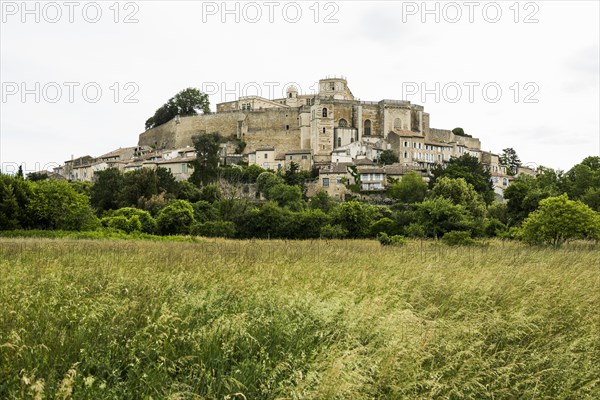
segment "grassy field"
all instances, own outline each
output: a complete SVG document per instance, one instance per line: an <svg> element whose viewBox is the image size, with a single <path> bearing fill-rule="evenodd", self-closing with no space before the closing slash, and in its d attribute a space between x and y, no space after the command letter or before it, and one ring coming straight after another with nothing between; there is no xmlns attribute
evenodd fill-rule
<svg viewBox="0 0 600 400"><path fill-rule="evenodd" d="M449 248L430 242L410 242L403 248L382 247L375 241L218 241L175 242L0 238L0 398L151 399L439 399L600 399L600 250L586 245L572 245L559 249L530 248L514 243L496 242L485 248Z"/></svg>

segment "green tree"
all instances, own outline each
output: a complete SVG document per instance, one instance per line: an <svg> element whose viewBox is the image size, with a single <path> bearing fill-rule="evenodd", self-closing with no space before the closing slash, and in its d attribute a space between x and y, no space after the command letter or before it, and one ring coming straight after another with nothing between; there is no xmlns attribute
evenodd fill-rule
<svg viewBox="0 0 600 400"><path fill-rule="evenodd" d="M177 183L177 199L186 200L192 203L199 201L201 196L201 190L195 185L187 180L184 180Z"/></svg>
<svg viewBox="0 0 600 400"><path fill-rule="evenodd" d="M504 148L500 157L500 161L503 165L507 166L507 171L508 175L514 176L518 172L518 168L521 166L521 162L516 152L513 148Z"/></svg>
<svg viewBox="0 0 600 400"><path fill-rule="evenodd" d="M522 175L512 181L511 185L504 190L504 199L507 200L507 214L508 218L507 222L508 226L518 226L529 214L537 209L540 201L549 197L558 195L558 189L554 183L549 185L542 183L544 178L540 179L540 177L535 178L527 175Z"/></svg>
<svg viewBox="0 0 600 400"><path fill-rule="evenodd" d="M28 206L28 212L31 220L32 228L39 229L64 230L82 231L95 229L99 227L99 221L95 215L91 207L87 196L77 193L69 183L65 181L55 181L45 180L32 183L32 196Z"/></svg>
<svg viewBox="0 0 600 400"><path fill-rule="evenodd" d="M118 194L119 201L119 205L123 207L131 207L137 205L140 201L140 199L149 199L159 193L158 188L158 179L155 171L149 168L141 168L123 174L123 184L121 190Z"/></svg>
<svg viewBox="0 0 600 400"><path fill-rule="evenodd" d="M472 227L470 215L464 206L460 205L456 205L449 199L438 197L439 198L428 199L417 205L417 218L419 225L424 228L424 232L427 236L437 238L450 231L463 231L470 230Z"/></svg>
<svg viewBox="0 0 600 400"><path fill-rule="evenodd" d="M267 193L267 199L277 202L279 206L283 207L288 206L293 210L297 210L302 209L302 194L300 188L297 186L293 186L285 184L277 184L269 189Z"/></svg>
<svg viewBox="0 0 600 400"><path fill-rule="evenodd" d="M208 95L195 88L188 88L180 92L170 99L162 106L156 110L155 114L146 121L145 126L147 130L165 123L169 121L177 115L184 116L197 115L199 110L206 114L210 114L210 105Z"/></svg>
<svg viewBox="0 0 600 400"><path fill-rule="evenodd" d="M387 193L389 197L402 203L409 204L417 203L423 201L427 193L427 184L419 174L413 171L403 176L400 180L392 184Z"/></svg>
<svg viewBox="0 0 600 400"><path fill-rule="evenodd" d="M272 172L267 171L260 174L257 178L256 182L257 186L257 190L266 197L270 189L276 185L284 183L283 179L278 175Z"/></svg>
<svg viewBox="0 0 600 400"><path fill-rule="evenodd" d="M177 194L178 187L177 182L171 171L163 167L159 167L154 170L157 178L157 193L160 193L164 192L168 194L175 195Z"/></svg>
<svg viewBox="0 0 600 400"><path fill-rule="evenodd" d="M579 199L586 195L587 192L594 189L600 189L600 157L588 157L572 168L562 177L562 187L568 194L571 199Z"/></svg>
<svg viewBox="0 0 600 400"><path fill-rule="evenodd" d="M214 203L220 201L223 197L219 186L215 184L204 185L200 191L199 200L205 201L210 203Z"/></svg>
<svg viewBox="0 0 600 400"><path fill-rule="evenodd" d="M348 232L348 236L354 238L359 238L369 236L369 229L372 221L371 214L366 206L362 203L354 201L350 201L342 204L334 210L332 223L335 225L339 225Z"/></svg>
<svg viewBox="0 0 600 400"><path fill-rule="evenodd" d="M529 215L522 225L522 237L527 242L535 244L550 244L554 246L559 246L568 240L581 239L589 239L600 240L600 214L594 211L582 202L578 201L569 200L567 194L556 197L551 197L540 201L540 206L538 210Z"/></svg>
<svg viewBox="0 0 600 400"><path fill-rule="evenodd" d="M437 180L431 191L431 197L436 198L440 197L450 199L454 204L464 206L471 214L474 218L483 218L485 211L485 205L481 196L477 193L472 185L466 182L467 181L463 178L452 179L444 176Z"/></svg>
<svg viewBox="0 0 600 400"><path fill-rule="evenodd" d="M494 200L494 192L490 172L479 162L477 158L468 154L462 156L457 158L455 157L451 158L446 166L436 165L431 171L433 176L430 181L430 187L434 186L437 179L445 176L451 178L462 178L474 187L477 193L480 193L486 204L491 204Z"/></svg>
<svg viewBox="0 0 600 400"><path fill-rule="evenodd" d="M0 175L0 230L11 230L20 228L19 215L20 211L14 191L11 177Z"/></svg>
<svg viewBox="0 0 600 400"><path fill-rule="evenodd" d="M157 228L157 224L155 220L149 212L135 208L127 207L125 208L121 208L110 213L109 215L113 217L120 216L125 217L130 227L131 231L136 230L140 231L145 233L152 234L156 233ZM139 221L139 228L136 228L135 220Z"/></svg>
<svg viewBox="0 0 600 400"><path fill-rule="evenodd" d="M204 185L215 182L218 177L220 154L219 156L221 137L217 132L209 134L197 135L192 138L196 153L196 160L190 163L194 170L189 180L198 186Z"/></svg>
<svg viewBox="0 0 600 400"><path fill-rule="evenodd" d="M319 209L325 213L329 213L336 204L336 203L328 193L323 189L319 189L314 196L309 199L309 207L312 209Z"/></svg>
<svg viewBox="0 0 600 400"><path fill-rule="evenodd" d="M379 163L383 164L384 165L390 165L399 162L399 159L397 155L391 150L383 150L379 157Z"/></svg>
<svg viewBox="0 0 600 400"><path fill-rule="evenodd" d="M95 172L95 181L90 190L90 196L91 204L96 208L100 210L109 210L119 208L119 198L118 194L122 191L124 184L123 174L116 168L110 168L103 171L99 171Z"/></svg>
<svg viewBox="0 0 600 400"><path fill-rule="evenodd" d="M39 181L48 179L48 173L44 171L39 171L41 172L33 172L28 174L27 176L27 180L34 182L35 181Z"/></svg>
<svg viewBox="0 0 600 400"><path fill-rule="evenodd" d="M452 133L458 136L468 137L472 137L472 136L465 133L463 128L459 127L457 127L452 130Z"/></svg>
<svg viewBox="0 0 600 400"><path fill-rule="evenodd" d="M195 221L194 214L194 210L192 206L189 202L182 200L175 200L159 211L156 220L158 228L161 234L170 235L189 234Z"/></svg>

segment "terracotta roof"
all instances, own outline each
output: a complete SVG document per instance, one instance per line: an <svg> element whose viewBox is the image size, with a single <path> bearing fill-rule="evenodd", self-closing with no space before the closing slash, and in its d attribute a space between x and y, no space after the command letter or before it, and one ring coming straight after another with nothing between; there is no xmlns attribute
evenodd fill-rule
<svg viewBox="0 0 600 400"><path fill-rule="evenodd" d="M359 159L355 161L355 165L359 166L362 165L375 165L375 163L371 160L366 158L364 159Z"/></svg>
<svg viewBox="0 0 600 400"><path fill-rule="evenodd" d="M97 158L107 158L119 156L129 151L135 151L136 147L129 147L125 148L120 148L116 150L114 150L110 152L100 156Z"/></svg>
<svg viewBox="0 0 600 400"><path fill-rule="evenodd" d="M323 168L318 172L321 174L344 174L348 173L348 167L353 165L351 164L353 163L336 163Z"/></svg>
<svg viewBox="0 0 600 400"><path fill-rule="evenodd" d="M381 174L385 173L385 170L382 168L366 168L359 171L360 174L371 174L375 173L377 174Z"/></svg>
<svg viewBox="0 0 600 400"><path fill-rule="evenodd" d="M260 148L257 148L256 151L273 151L275 150L274 147L264 147Z"/></svg>
<svg viewBox="0 0 600 400"><path fill-rule="evenodd" d="M391 164L393 165L388 165L384 166L384 169L386 174L395 175L402 175L410 172L416 169L414 167L398 164Z"/></svg>

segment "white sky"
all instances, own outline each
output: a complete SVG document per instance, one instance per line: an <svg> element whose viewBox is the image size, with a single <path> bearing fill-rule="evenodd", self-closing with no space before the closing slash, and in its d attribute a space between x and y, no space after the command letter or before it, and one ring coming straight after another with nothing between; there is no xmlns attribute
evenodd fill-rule
<svg viewBox="0 0 600 400"><path fill-rule="evenodd" d="M2 87L0 118L0 160L4 172L11 172L21 163L26 171L49 168L74 156L99 155L120 147L136 145L146 119L171 96L188 86L211 90L211 105L245 94L261 94L266 97L280 97L285 85L294 82L307 94L320 77L345 75L353 94L362 100L405 99L424 106L431 116L431 127L450 129L459 126L481 140L483 149L499 152L506 147L514 147L523 162L566 169L590 155L600 155L599 1L488 2L427 2L428 15L422 1L360 1L310 2L227 2L232 13L227 15L222 2L178 1L139 1L118 3L119 15L116 23L114 2L74 2L73 7L63 2L27 2L30 14L25 13L21 1L2 1L0 76ZM98 22L92 24L98 7L102 12ZM74 82L72 103L67 82ZM95 86L103 91L95 104ZM131 14L136 23L124 23L124 18ZM456 102L456 87L462 89L462 97ZM473 101L469 100L469 84L473 87ZM495 104L496 88L503 90ZM127 94L138 103L125 102ZM81 89L88 84L87 99ZM119 98L114 98L118 86Z"/></svg>

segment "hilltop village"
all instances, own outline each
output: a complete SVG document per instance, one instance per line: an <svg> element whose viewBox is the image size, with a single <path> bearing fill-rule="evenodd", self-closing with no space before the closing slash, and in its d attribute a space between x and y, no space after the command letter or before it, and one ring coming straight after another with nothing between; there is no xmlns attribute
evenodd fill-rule
<svg viewBox="0 0 600 400"><path fill-rule="evenodd" d="M347 184L358 176L362 192L381 193L391 181L411 171L419 172L426 181L432 167L465 154L473 155L490 171L496 193L499 198L512 179L497 154L482 150L480 140L466 135L456 134L449 130L431 128L429 115L422 106L401 100L362 101L355 98L345 78L320 79L318 94L300 95L295 87L288 88L285 98L271 100L257 96L240 97L238 100L217 104L216 113L174 118L170 121L140 134L137 146L118 149L97 157L87 155L69 160L54 170L56 175L71 181L92 181L95 173L113 167L125 172L143 168L167 168L177 180L186 180L193 172L190 163L196 156L192 139L196 135L216 132L229 141L221 145L221 165L231 165L245 163L276 171L284 170L295 162L301 170L313 170L318 177L308 190L308 196L322 188L335 198L343 199L348 192ZM398 162L386 166L377 162L385 150L390 150L398 157ZM521 168L516 173L535 173L527 168Z"/></svg>

